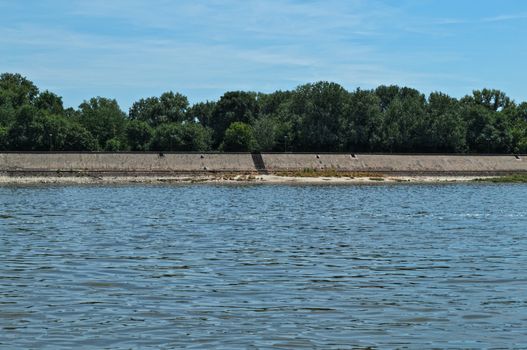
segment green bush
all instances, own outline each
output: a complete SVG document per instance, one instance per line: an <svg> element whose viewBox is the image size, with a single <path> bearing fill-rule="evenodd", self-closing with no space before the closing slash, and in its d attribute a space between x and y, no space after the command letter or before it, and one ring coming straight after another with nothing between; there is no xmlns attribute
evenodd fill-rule
<svg viewBox="0 0 527 350"><path fill-rule="evenodd" d="M233 122L225 132L224 140L220 148L224 151L237 152L242 152L253 151L257 146L253 131L250 125L246 124L242 122Z"/></svg>

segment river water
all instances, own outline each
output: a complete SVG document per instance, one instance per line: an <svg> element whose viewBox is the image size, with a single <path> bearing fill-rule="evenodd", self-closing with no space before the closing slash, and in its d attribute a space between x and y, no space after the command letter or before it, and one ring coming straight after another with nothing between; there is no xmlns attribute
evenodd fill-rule
<svg viewBox="0 0 527 350"><path fill-rule="evenodd" d="M470 185L290 186L277 185L241 186L190 185L162 186L86 186L0 187L0 349L89 349L208 348L225 349L248 348L338 348L527 348L527 185Z"/></svg>

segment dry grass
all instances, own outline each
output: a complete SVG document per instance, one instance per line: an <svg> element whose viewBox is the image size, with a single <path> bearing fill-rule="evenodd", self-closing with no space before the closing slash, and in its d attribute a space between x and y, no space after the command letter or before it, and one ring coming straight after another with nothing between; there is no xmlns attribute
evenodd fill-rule
<svg viewBox="0 0 527 350"><path fill-rule="evenodd" d="M343 177L352 178L361 178L366 177L378 179L382 179L384 175L379 173L371 172L360 172L340 171L334 168L324 169L319 169L305 168L301 170L283 171L273 172L274 175L286 177L335 177L339 178Z"/></svg>
<svg viewBox="0 0 527 350"><path fill-rule="evenodd" d="M511 175L507 175L495 177L487 178L478 178L473 181L480 182L503 183L527 183L527 174L513 174Z"/></svg>

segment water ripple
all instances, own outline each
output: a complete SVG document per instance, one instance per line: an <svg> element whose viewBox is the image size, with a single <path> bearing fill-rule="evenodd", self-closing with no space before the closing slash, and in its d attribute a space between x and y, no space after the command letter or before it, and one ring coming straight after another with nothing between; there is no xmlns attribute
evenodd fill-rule
<svg viewBox="0 0 527 350"><path fill-rule="evenodd" d="M195 186L0 187L0 348L98 349L197 348L335 348L527 348L527 278L524 271L527 261L527 185L275 186Z"/></svg>

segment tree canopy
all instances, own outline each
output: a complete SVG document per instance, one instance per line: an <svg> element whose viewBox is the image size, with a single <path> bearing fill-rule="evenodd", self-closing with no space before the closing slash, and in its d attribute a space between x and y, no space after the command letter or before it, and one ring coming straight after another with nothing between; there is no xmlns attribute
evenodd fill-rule
<svg viewBox="0 0 527 350"><path fill-rule="evenodd" d="M76 108L66 108L60 96L48 90L40 91L36 84L19 74L5 73L0 75L0 150L17 151L258 151L339 152L486 153L527 153L527 102L516 103L502 91L488 88L477 90L459 99L436 91L426 96L414 88L395 86L380 86L374 89L348 91L339 84L324 81L298 86L295 90L264 93L241 91L228 91L217 100L190 104L187 97L177 92L169 91L157 96L141 98L125 113L114 99L95 97L85 100Z"/></svg>

